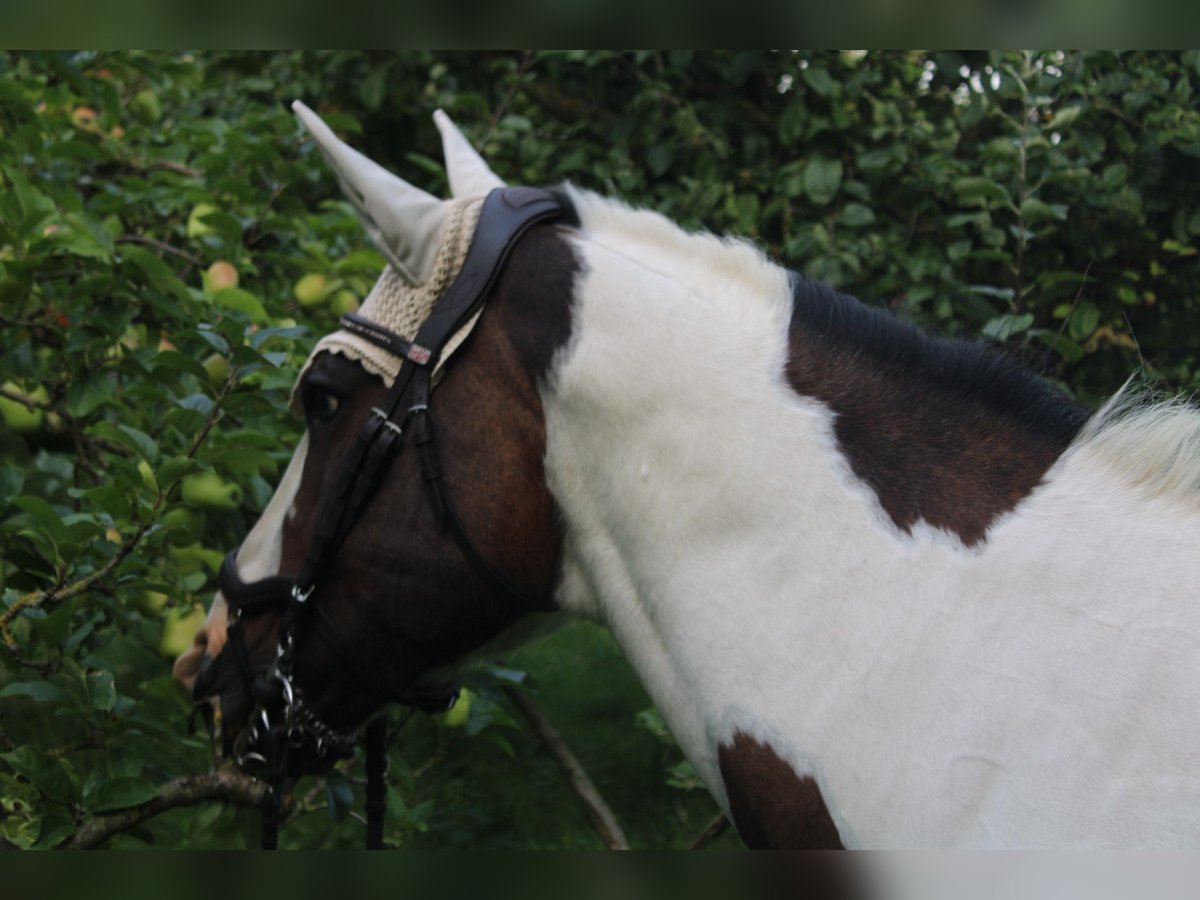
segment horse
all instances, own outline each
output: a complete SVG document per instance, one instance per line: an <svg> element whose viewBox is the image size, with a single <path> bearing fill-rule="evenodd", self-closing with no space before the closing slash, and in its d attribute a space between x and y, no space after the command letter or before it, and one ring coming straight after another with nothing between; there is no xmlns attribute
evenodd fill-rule
<svg viewBox="0 0 1200 900"><path fill-rule="evenodd" d="M1200 832L1200 411L1182 401L1149 400L1126 388L1093 414L998 350L928 335L891 314L778 266L747 241L685 231L662 216L566 184L549 193L506 187L444 113L437 111L452 196L443 200L421 191L345 145L308 107L294 106L389 264L359 313L317 343L294 390L307 429L268 506L228 562L206 623L175 667L176 677L220 709L226 752L261 744L273 700L254 697L253 676L274 673L319 739L288 764L300 772L393 700L420 707L443 704L462 665L580 615L609 627L697 772L750 847L1197 847ZM462 276L496 197L553 209L523 226L485 276ZM472 280L480 298L429 348L417 340L444 293ZM366 487L346 488L368 428L409 449L389 453ZM403 378L424 378L428 391L396 414L392 392ZM297 608L310 623L292 633Z"/></svg>

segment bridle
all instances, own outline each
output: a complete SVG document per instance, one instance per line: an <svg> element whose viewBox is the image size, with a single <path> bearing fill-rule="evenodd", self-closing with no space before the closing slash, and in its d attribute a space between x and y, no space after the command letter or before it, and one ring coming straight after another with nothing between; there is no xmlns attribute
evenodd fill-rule
<svg viewBox="0 0 1200 900"><path fill-rule="evenodd" d="M338 549L378 486L406 433L410 432L437 520L453 535L473 569L497 596L516 609L538 606L494 569L472 542L442 480L430 407L432 376L446 344L482 306L515 243L532 225L561 217L564 208L552 193L528 187L495 188L484 200L478 224L459 274L438 300L412 341L354 313L341 317L340 326L402 359L400 369L384 400L370 411L333 493L323 503L311 545L296 578L276 575L248 584L238 577L236 549L224 559L218 582L230 610L227 642L244 685L255 704L249 722L234 742L238 765L259 775L266 784L261 808L263 849L277 847L280 804L290 761L309 757L318 764L352 755L359 730L335 730L314 713L293 681L296 639L302 628L312 625L356 679L371 686L389 700L432 712L450 707L458 696L458 688L396 691L346 646L324 610L309 601L318 582L326 578ZM386 794L386 721L379 715L366 725L368 848L381 848ZM283 609L275 658L266 671L256 676L251 667L242 622L272 609Z"/></svg>

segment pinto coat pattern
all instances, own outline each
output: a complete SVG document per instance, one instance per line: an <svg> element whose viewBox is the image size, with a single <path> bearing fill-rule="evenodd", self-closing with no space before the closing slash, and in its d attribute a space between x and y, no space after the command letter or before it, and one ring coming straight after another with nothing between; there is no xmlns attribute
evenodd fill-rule
<svg viewBox="0 0 1200 900"><path fill-rule="evenodd" d="M609 626L705 783L752 845L883 847L1198 846L1200 827L1200 415L1192 407L1119 401L1092 418L1032 377L971 345L940 342L801 281L746 243L686 232L658 215L567 187L574 222L536 238L569 289L521 308L521 286L509 280L503 313L487 308L463 358L482 351L499 331L516 351L493 354L506 368L494 376L535 384L542 421L533 429L554 511L542 530L557 546L556 605ZM500 183L442 115L451 184L466 196ZM285 498L252 533L238 558L268 574L282 555L268 546L291 500ZM388 244L422 260L431 252L409 233ZM536 260L516 254L526 278L538 278Z"/></svg>
<svg viewBox="0 0 1200 900"><path fill-rule="evenodd" d="M851 846L1193 846L1200 842L1200 601L1200 496L1195 489L1200 416L1188 408L1145 411L1087 428L986 528L961 535L918 518L901 527L838 440L838 414L825 400L797 392L788 380L793 294L787 274L745 245L684 233L660 217L577 192L581 277L576 291L574 337L546 386L548 478L566 523L563 605L610 625L695 765L725 803L722 754L743 736L764 745L819 788L843 842ZM1044 456L1043 442L1031 440L975 462L984 481L1022 452ZM960 422L964 436L1006 429L1014 414L972 412ZM908 404L934 402L914 379Z"/></svg>

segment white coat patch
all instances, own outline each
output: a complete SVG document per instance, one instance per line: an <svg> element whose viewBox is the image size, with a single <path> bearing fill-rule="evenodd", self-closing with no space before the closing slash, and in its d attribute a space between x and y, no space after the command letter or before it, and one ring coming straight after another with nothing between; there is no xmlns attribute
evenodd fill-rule
<svg viewBox="0 0 1200 900"><path fill-rule="evenodd" d="M991 526L985 541L968 549L954 536L918 523L909 535L896 528L838 449L829 408L792 392L783 376L791 298L786 274L747 245L684 233L660 217L576 192L581 228L572 338L543 390L547 429L547 478L566 524L561 605L609 624L693 763L723 803L716 750L738 730L770 744L798 773L814 777L847 846L1198 846L1200 839L1200 506L1194 497L1121 476L1112 448L1132 445L1086 431L1029 497Z"/></svg>

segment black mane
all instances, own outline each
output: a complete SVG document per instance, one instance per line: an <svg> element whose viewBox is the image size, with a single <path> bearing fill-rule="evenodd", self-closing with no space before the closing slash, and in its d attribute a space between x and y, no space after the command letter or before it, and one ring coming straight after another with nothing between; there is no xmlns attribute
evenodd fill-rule
<svg viewBox="0 0 1200 900"><path fill-rule="evenodd" d="M824 343L828 351L847 365L861 365L911 381L914 393L924 390L951 395L986 406L989 410L1019 423L1038 436L1065 448L1084 425L1089 413L1057 386L1044 379L1011 356L979 340L951 339L931 335L887 310L867 303L792 271L793 303L790 338Z"/></svg>

